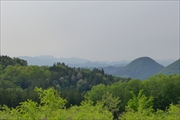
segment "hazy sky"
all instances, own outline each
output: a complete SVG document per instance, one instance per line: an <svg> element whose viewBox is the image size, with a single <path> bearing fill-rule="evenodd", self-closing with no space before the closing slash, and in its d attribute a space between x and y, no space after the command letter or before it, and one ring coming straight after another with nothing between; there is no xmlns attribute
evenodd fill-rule
<svg viewBox="0 0 180 120"><path fill-rule="evenodd" d="M120 1L85 1L87 2L77 1L73 2L57 1L50 2L50 1L19 2L1 1L1 54L12 56L29 56L48 55L52 55L55 57L76 57L88 59L94 61L100 60L101 61L110 61L131 60L143 56L148 56L154 59L178 59L180 55L179 54L180 47L179 42L179 1L170 2L172 1L162 1L156 2L150 1L146 2L140 1L130 2Z"/></svg>

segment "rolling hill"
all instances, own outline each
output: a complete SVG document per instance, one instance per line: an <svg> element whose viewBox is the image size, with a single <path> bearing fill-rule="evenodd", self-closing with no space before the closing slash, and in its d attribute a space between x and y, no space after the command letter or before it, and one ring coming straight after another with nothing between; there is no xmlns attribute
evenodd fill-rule
<svg viewBox="0 0 180 120"><path fill-rule="evenodd" d="M119 72L118 76L127 77L129 77L139 79L146 79L155 74L156 74L164 68L165 67L161 65L152 59L148 57L142 57L138 58L129 63L128 65L121 70Z"/></svg>
<svg viewBox="0 0 180 120"><path fill-rule="evenodd" d="M161 71L159 72L166 75L175 74L180 74L180 59L178 59L178 60L174 62L166 67Z"/></svg>

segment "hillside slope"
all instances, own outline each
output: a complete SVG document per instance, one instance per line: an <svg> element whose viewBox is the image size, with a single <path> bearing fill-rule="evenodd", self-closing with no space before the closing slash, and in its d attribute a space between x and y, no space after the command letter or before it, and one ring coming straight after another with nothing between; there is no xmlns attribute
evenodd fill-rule
<svg viewBox="0 0 180 120"><path fill-rule="evenodd" d="M166 75L175 74L180 74L180 59L178 59L178 60L174 62L166 67L161 71L159 72Z"/></svg>
<svg viewBox="0 0 180 120"><path fill-rule="evenodd" d="M156 62L152 59L148 57L141 57L139 58L138 58L134 60L121 70L120 71L118 76L128 77L140 79L146 79L155 74L156 74L164 68L165 67Z"/></svg>

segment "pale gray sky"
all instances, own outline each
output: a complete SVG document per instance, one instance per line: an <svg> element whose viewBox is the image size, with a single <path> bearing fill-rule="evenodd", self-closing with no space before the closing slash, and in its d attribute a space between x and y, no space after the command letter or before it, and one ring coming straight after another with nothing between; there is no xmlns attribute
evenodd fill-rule
<svg viewBox="0 0 180 120"><path fill-rule="evenodd" d="M169 1L165 2L161 1L157 2L149 1L148 2L138 1L133 2L117 1L109 2L111 1L85 1L87 2L77 1L73 2L57 1L52 2L48 1L41 2L36 1L32 2L19 2L1 1L1 54L12 56L29 56L48 55L52 55L55 57L76 57L88 59L94 61L100 60L101 61L110 61L131 60L143 56L148 56L154 59L179 59L179 1Z"/></svg>

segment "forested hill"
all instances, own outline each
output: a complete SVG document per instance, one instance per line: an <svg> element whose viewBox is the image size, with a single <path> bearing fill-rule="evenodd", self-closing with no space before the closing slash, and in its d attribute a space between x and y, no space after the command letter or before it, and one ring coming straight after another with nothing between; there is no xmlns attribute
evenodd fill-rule
<svg viewBox="0 0 180 120"><path fill-rule="evenodd" d="M2 69L4 69L9 65L14 65L27 66L28 65L26 60L20 59L21 58L17 58L13 57L15 58L11 58L8 56L1 56L0 54L0 65L2 65Z"/></svg>
<svg viewBox="0 0 180 120"><path fill-rule="evenodd" d="M156 74L164 68L165 67L161 65L156 62L152 59L148 57L142 57L138 58L134 60L121 70L119 72L118 76L130 77L133 78L142 79L146 79L155 74Z"/></svg>
<svg viewBox="0 0 180 120"><path fill-rule="evenodd" d="M161 71L159 72L164 74L166 75L175 74L180 74L180 59L178 59L178 60L174 62L166 67Z"/></svg>
<svg viewBox="0 0 180 120"><path fill-rule="evenodd" d="M28 66L26 61L18 58L11 58L7 56L0 56L1 63L0 64L1 81L0 86L5 91L0 94L10 92L9 95L5 95L2 99L1 97L1 103L6 104L10 106L16 106L19 102L29 98L36 100L37 100L37 95L35 95L33 91L35 87L41 87L45 89L52 86L53 87L57 90L62 92L61 93L62 97L68 99L69 105L72 104L78 104L82 101L84 92L88 91L89 90L94 86L100 84L110 85L111 84L120 81L124 81L129 80L129 79L117 77L112 77L114 76L106 74L105 75L104 70L99 70L95 68L92 71L88 69L80 68L73 68L69 67L63 63L55 63L51 66ZM16 98L9 98L11 94ZM24 90L22 96L22 90Z"/></svg>

